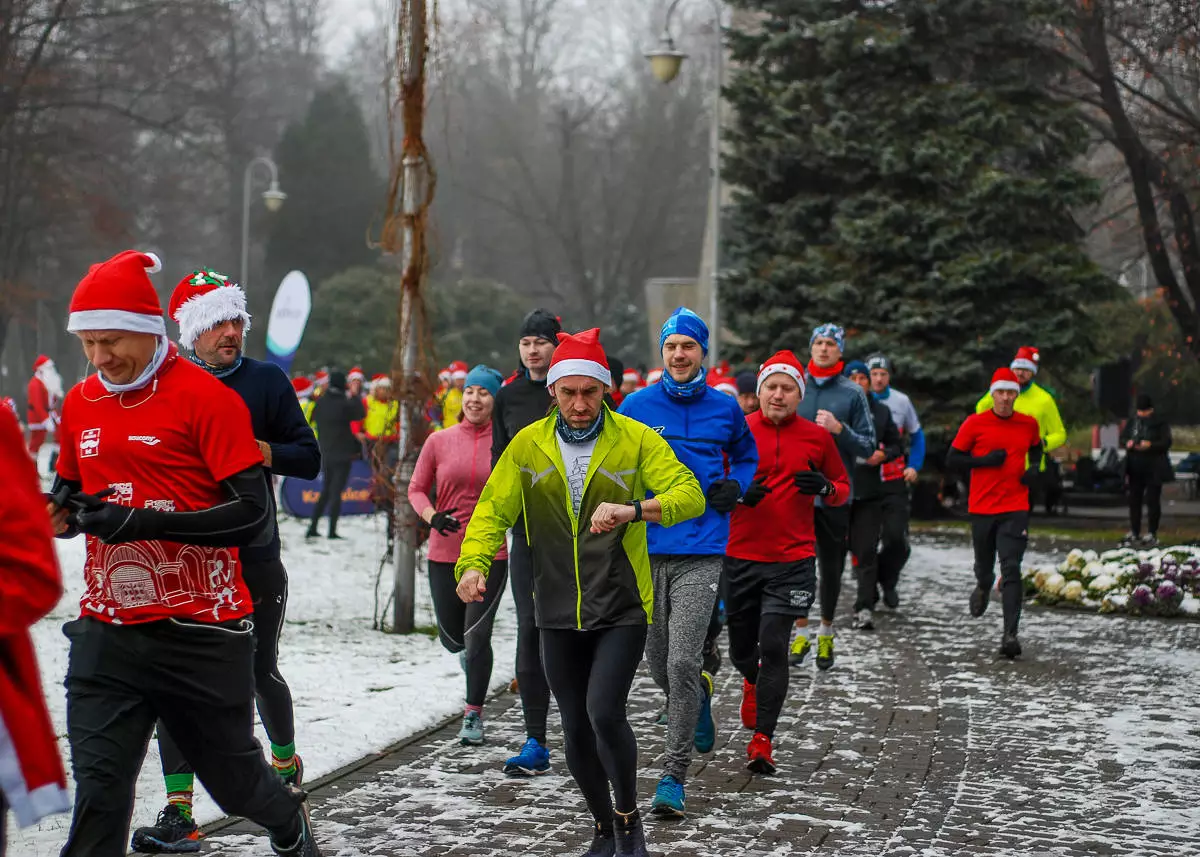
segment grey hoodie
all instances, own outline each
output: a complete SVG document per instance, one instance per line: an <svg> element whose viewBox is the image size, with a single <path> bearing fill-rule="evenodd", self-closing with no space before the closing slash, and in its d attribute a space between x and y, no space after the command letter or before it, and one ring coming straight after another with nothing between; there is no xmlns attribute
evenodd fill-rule
<svg viewBox="0 0 1200 857"><path fill-rule="evenodd" d="M834 438L848 476L852 482L856 458L868 458L876 451L877 443L872 415L865 395L860 386L841 375L816 380L810 373L805 372L806 391L797 411L798 415L815 422L818 410L828 410L844 425L842 433Z"/></svg>

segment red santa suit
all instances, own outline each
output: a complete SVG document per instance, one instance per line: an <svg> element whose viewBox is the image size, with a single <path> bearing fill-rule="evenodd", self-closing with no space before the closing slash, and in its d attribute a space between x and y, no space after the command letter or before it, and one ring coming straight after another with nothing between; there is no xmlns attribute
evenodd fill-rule
<svg viewBox="0 0 1200 857"><path fill-rule="evenodd" d="M36 456L48 434L56 429L58 422L57 410L63 394L62 382L52 360L44 355L39 355L34 364L34 372L27 387L27 422L30 433L28 448L31 454Z"/></svg>

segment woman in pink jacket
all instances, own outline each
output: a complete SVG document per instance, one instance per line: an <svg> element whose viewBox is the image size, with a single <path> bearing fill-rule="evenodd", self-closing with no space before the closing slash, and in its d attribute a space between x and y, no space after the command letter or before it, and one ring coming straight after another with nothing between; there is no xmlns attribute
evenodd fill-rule
<svg viewBox="0 0 1200 857"><path fill-rule="evenodd" d="M468 373L463 392L461 421L429 436L420 454L408 491L409 502L431 529L428 556L429 580L442 644L452 653L459 653L466 676L466 703L459 738L466 746L484 743L482 707L490 685L493 662L491 642L493 619L507 580L507 554L503 547L494 560L488 578L488 592L482 603L464 604L457 595L454 571L465 529L491 471L492 419L494 400L503 382L500 373L480 364ZM437 506L428 498L431 487L435 492Z"/></svg>

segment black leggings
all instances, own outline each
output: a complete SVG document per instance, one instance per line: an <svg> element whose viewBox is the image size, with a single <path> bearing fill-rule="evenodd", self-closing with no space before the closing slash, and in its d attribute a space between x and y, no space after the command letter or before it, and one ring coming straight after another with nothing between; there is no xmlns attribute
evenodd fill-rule
<svg viewBox="0 0 1200 857"><path fill-rule="evenodd" d="M352 461L328 462L324 465L324 482L321 493L313 511L310 527L310 532L316 532L318 522L328 507L330 524L329 535L335 534L342 503L342 497L349 480Z"/></svg>
<svg viewBox="0 0 1200 857"><path fill-rule="evenodd" d="M772 738L787 695L789 676L788 653L791 630L796 617L780 614L761 614L759 610L745 609L728 615L729 650L730 660L747 681L756 686L757 720L755 731Z"/></svg>
<svg viewBox="0 0 1200 857"><path fill-rule="evenodd" d="M1000 566L1004 628L1007 633L1017 634L1024 593L1024 585L1021 579L1021 566L1028 540L1029 512L1022 511L991 515L972 515L971 519L975 564L974 569L978 587L989 591L995 582L995 564L998 556Z"/></svg>
<svg viewBox="0 0 1200 857"><path fill-rule="evenodd" d="M1130 477L1129 484L1129 506L1130 528L1135 535L1141 535L1142 525L1142 507L1144 502L1148 511L1148 534L1157 535L1161 517L1161 499L1163 487L1161 483L1150 482L1134 477Z"/></svg>
<svg viewBox="0 0 1200 857"><path fill-rule="evenodd" d="M620 812L629 813L636 809L637 743L627 717L627 698L644 649L648 627L641 624L588 631L549 629L541 630L542 654L546 675L561 714L567 764L596 822L606 825L612 823L614 803Z"/></svg>
<svg viewBox="0 0 1200 857"><path fill-rule="evenodd" d="M839 507L816 506L814 510L814 528L818 561L821 620L832 623L840 593L848 542L851 506L844 505Z"/></svg>
<svg viewBox="0 0 1200 857"><path fill-rule="evenodd" d="M278 649L285 618L288 593L288 574L279 558L255 563L243 562L241 568L243 578L251 594L254 611L254 671L256 704L264 728L272 744L283 746L293 743L295 739L293 703L289 687L278 670ZM192 768L160 719L157 730L163 775L193 773Z"/></svg>
<svg viewBox="0 0 1200 857"><path fill-rule="evenodd" d="M508 565L507 560L493 560L487 579L484 601L476 603L464 603L457 595L453 563L430 561L428 565L429 582L437 620L440 642L450 652L456 654L465 651L466 693L466 705L483 706L490 685L493 666L493 652L491 642L494 617L507 581Z"/></svg>
<svg viewBox="0 0 1200 857"><path fill-rule="evenodd" d="M880 581L878 548L883 520L883 496L867 499L856 499L851 509L849 546L854 559L858 578L857 593L854 610L874 610L879 597L878 590Z"/></svg>
<svg viewBox="0 0 1200 857"><path fill-rule="evenodd" d="M532 557L526 534L514 527L511 548L509 552L509 579L517 615L516 674L527 736L536 739L545 747L550 694L550 690L543 665L539 630L537 626L534 606Z"/></svg>

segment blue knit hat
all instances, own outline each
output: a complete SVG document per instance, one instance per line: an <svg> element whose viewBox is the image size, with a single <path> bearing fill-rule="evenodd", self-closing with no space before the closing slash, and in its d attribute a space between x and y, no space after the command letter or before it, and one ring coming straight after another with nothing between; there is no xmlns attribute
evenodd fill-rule
<svg viewBox="0 0 1200 857"><path fill-rule="evenodd" d="M866 363L860 360L854 360L846 363L844 367L844 376L849 377L857 373L869 376L870 371Z"/></svg>
<svg viewBox="0 0 1200 857"><path fill-rule="evenodd" d="M704 354L708 354L709 329L701 317L686 307L678 307L664 324L660 333L659 350L661 351L668 337L673 334L678 334L690 337L699 343Z"/></svg>
<svg viewBox="0 0 1200 857"><path fill-rule="evenodd" d="M810 346L819 337L827 337L835 340L840 350L844 350L845 330L840 326L833 323L825 323L814 328L810 341Z"/></svg>
<svg viewBox="0 0 1200 857"><path fill-rule="evenodd" d="M464 385L464 389L473 386L480 386L487 390L493 397L497 395L503 383L503 377L498 371L483 364L478 364L468 372Z"/></svg>

